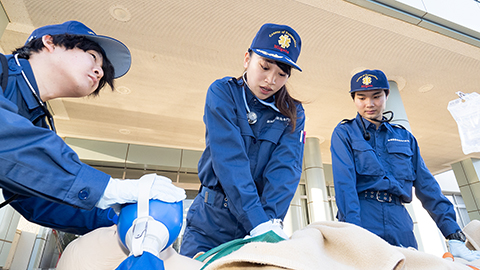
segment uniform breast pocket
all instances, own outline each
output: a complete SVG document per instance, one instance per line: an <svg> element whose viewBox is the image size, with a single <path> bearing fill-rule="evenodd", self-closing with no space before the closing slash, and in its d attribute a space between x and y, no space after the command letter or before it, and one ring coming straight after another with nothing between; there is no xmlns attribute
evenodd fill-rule
<svg viewBox="0 0 480 270"><path fill-rule="evenodd" d="M361 175L377 176L385 174L383 168L379 162L377 158L376 154L373 148L365 141L352 141L352 146L354 157L356 172Z"/></svg>
<svg viewBox="0 0 480 270"><path fill-rule="evenodd" d="M410 147L410 145L404 142L387 142L387 150L389 154L389 160L392 170L391 172L397 180L405 180L412 181L415 179L415 175L414 170L412 158L413 158L413 152Z"/></svg>
<svg viewBox="0 0 480 270"><path fill-rule="evenodd" d="M276 145L279 141L286 128L287 124L279 121L277 121L270 126L263 128L260 135L259 136L259 140L271 142L271 143Z"/></svg>

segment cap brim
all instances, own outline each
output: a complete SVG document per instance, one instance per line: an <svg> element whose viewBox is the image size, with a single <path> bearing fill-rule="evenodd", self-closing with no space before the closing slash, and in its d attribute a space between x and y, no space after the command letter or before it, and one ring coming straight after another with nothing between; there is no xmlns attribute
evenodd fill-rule
<svg viewBox="0 0 480 270"><path fill-rule="evenodd" d="M292 60L290 58L278 53L278 52L270 50L260 49L252 49L255 53L261 56L272 60L281 62L291 66L296 69L300 71L302 71L302 69Z"/></svg>
<svg viewBox="0 0 480 270"><path fill-rule="evenodd" d="M114 78L118 78L126 74L130 68L131 64L131 55L129 49L124 44L117 40L107 36L103 36L99 35L93 36L85 35L85 37L99 44L105 52L106 56L112 64L114 68Z"/></svg>
<svg viewBox="0 0 480 270"><path fill-rule="evenodd" d="M351 93L363 91L380 90L389 90L389 88L373 87L371 88L360 89L350 90L349 93Z"/></svg>

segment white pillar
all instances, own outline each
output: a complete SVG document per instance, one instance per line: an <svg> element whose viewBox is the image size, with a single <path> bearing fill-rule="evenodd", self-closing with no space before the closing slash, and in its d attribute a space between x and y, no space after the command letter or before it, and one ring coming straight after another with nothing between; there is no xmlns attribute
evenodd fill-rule
<svg viewBox="0 0 480 270"><path fill-rule="evenodd" d="M455 175L463 199L470 219L471 220L475 219L480 220L480 160L476 159L468 158L467 159L454 163L451 165Z"/></svg>
<svg viewBox="0 0 480 270"><path fill-rule="evenodd" d="M287 235L290 236L296 231L301 229L305 227L306 226L304 218L302 214L301 194L300 187L296 189L296 191L294 196L290 204L290 206L286 216L285 216L283 224L284 224L284 230Z"/></svg>
<svg viewBox="0 0 480 270"><path fill-rule="evenodd" d="M325 179L321 155L319 139L317 138L310 137L306 139L304 155L304 163L305 161L304 172L307 192L309 216L311 222L322 221L329 221L333 220L330 209L326 190Z"/></svg>
<svg viewBox="0 0 480 270"><path fill-rule="evenodd" d="M35 239L33 249L30 258L27 270L30 270L39 269L42 258L46 257L51 254L53 254L53 250L49 250L47 251L48 255L43 255L45 254L45 250L47 239L52 230L52 229L44 227L39 227L39 230L37 234Z"/></svg>
<svg viewBox="0 0 480 270"><path fill-rule="evenodd" d="M8 205L0 209L0 267L4 267L7 261L8 256L13 243L14 243L14 239L17 227L19 222L20 216L11 206ZM0 202L4 201L3 195L1 193L1 188L0 190Z"/></svg>
<svg viewBox="0 0 480 270"><path fill-rule="evenodd" d="M397 83L394 81L389 81L390 89L390 93L387 100L386 107L385 111L394 111L394 117L391 123L397 124L401 125L411 132L411 128L409 124L408 117L405 110L399 91ZM385 115L388 117L390 115Z"/></svg>

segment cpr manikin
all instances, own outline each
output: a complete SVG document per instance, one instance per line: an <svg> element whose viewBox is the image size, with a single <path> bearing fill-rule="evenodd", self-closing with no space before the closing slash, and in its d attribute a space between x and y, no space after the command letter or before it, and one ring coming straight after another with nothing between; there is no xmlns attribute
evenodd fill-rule
<svg viewBox="0 0 480 270"><path fill-rule="evenodd" d="M143 175L140 180L138 193L141 194L137 203L123 205L117 208L119 215L118 220L113 219L117 225L100 228L78 238L69 244L63 252L57 265L57 270L106 270L119 269L123 270L130 269L158 269L173 270L179 269L198 270L204 265L203 263L178 254L171 245L178 236L182 225L183 215L183 196L172 194L171 203L157 200L148 200L144 194L149 194L149 189L152 184L152 180L161 177L155 174Z"/></svg>

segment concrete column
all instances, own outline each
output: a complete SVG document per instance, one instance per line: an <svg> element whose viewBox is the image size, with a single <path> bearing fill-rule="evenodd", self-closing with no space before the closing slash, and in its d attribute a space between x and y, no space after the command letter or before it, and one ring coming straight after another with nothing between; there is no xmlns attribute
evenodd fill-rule
<svg viewBox="0 0 480 270"><path fill-rule="evenodd" d="M32 270L41 268L40 265L42 258L49 257L49 261L51 261L51 255L53 255L53 250L48 250L45 253L45 249L47 241L47 237L51 234L52 230L52 229L44 227L40 227L35 239L32 252L30 258L27 270Z"/></svg>
<svg viewBox="0 0 480 270"><path fill-rule="evenodd" d="M469 215L470 220L476 219L480 221L480 183L479 179L480 171L480 160L468 158L462 161L455 163L451 165L455 175L458 184L467 210Z"/></svg>
<svg viewBox="0 0 480 270"><path fill-rule="evenodd" d="M16 230L19 222L20 216L11 206L8 205L0 209L0 267L5 266L10 250L13 246ZM0 202L4 201L3 195L1 193L1 188L0 190Z"/></svg>
<svg viewBox="0 0 480 270"><path fill-rule="evenodd" d="M385 111L390 111L394 112L394 117L391 123L397 124L401 125L411 132L411 128L409 124L408 118L400 95L397 83L394 81L389 81L390 88L390 92L388 98ZM388 117L390 115L385 115Z"/></svg>
<svg viewBox="0 0 480 270"><path fill-rule="evenodd" d="M304 174L306 182L309 216L311 222L322 221L329 221L333 220L330 209L326 190L325 179L321 155L319 139L311 137L306 139L304 155Z"/></svg>
<svg viewBox="0 0 480 270"><path fill-rule="evenodd" d="M288 212L283 221L285 233L290 237L294 232L303 228L306 226L304 218L302 214L303 212L301 200L301 191L299 186L296 191L294 197L291 202Z"/></svg>

